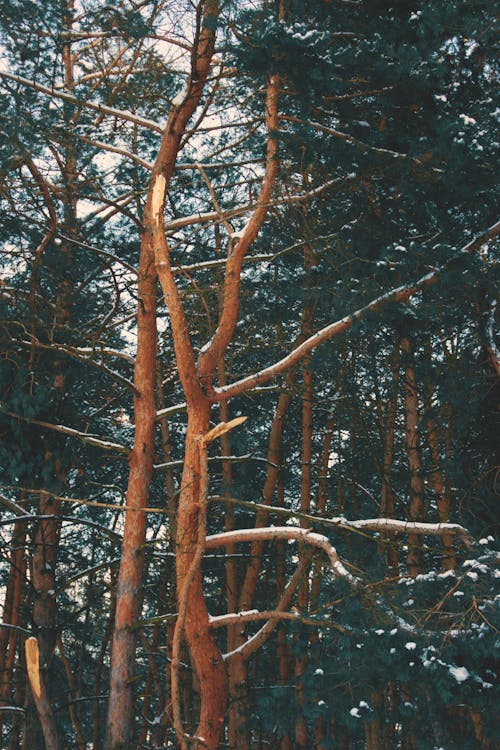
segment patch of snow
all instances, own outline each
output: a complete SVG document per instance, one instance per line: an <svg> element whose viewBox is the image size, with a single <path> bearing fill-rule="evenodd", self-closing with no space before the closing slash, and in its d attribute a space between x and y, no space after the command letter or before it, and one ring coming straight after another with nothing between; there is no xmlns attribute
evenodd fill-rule
<svg viewBox="0 0 500 750"><path fill-rule="evenodd" d="M408 642L405 644L405 648L410 651L416 649L416 645L418 645L414 642Z"/></svg>
<svg viewBox="0 0 500 750"><path fill-rule="evenodd" d="M464 667L458 667L451 665L449 667L449 671L451 675L456 681L460 683L466 681L470 676L469 671Z"/></svg>
<svg viewBox="0 0 500 750"><path fill-rule="evenodd" d="M467 115L462 113L462 114L458 115L465 125L470 124L476 124L476 120L473 118Z"/></svg>
<svg viewBox="0 0 500 750"><path fill-rule="evenodd" d="M361 716L358 708L356 707L354 707L350 709L350 715L357 718L361 718Z"/></svg>
<svg viewBox="0 0 500 750"><path fill-rule="evenodd" d="M176 107L180 107L182 104L188 93L188 89L187 84L185 84L182 89L178 92L172 101L172 106Z"/></svg>

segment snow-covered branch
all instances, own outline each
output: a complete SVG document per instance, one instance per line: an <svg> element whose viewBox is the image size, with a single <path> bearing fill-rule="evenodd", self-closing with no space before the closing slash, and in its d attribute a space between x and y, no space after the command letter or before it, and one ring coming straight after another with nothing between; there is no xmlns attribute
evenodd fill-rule
<svg viewBox="0 0 500 750"><path fill-rule="evenodd" d="M286 527L270 527L236 530L207 536L205 548L210 549L242 542L247 542L271 540L293 540L306 543L319 548L323 550L327 556L334 574L346 579L352 583L358 583L358 579L350 574L341 562L335 549L326 536L306 529L284 526Z"/></svg>
<svg viewBox="0 0 500 750"><path fill-rule="evenodd" d="M26 509L21 506L17 503L1 494L0 495L0 504L4 505L5 507L17 516L26 516Z"/></svg>
<svg viewBox="0 0 500 750"><path fill-rule="evenodd" d="M23 421L76 438L90 445L106 450L113 451L128 455L131 449L127 446L109 441L94 435L90 434L62 425L55 424L36 419L31 419L15 413L3 411L7 416Z"/></svg>
<svg viewBox="0 0 500 750"><path fill-rule="evenodd" d="M383 517L379 518L356 520L351 521L342 516L328 518L298 511L293 511L282 507L267 505L225 496L211 496L208 502L220 502L238 505L256 511L263 511L267 514L273 514L306 521L312 524L333 527L349 531L390 531L396 533L406 533L435 536L442 536L448 534L460 536L466 545L470 545L472 539L468 530L459 524L449 523L429 523L409 521Z"/></svg>
<svg viewBox="0 0 500 750"><path fill-rule="evenodd" d="M497 301L493 300L490 307L490 311L485 329L486 339L486 346L490 359L492 365L497 375L500 375L500 352L496 343L494 331L495 315L496 311Z"/></svg>
<svg viewBox="0 0 500 750"><path fill-rule="evenodd" d="M81 107L93 110L102 114L112 116L122 120L128 121L145 128L161 134L163 131L163 127L155 122L127 111L121 110L95 102L81 100L77 97L68 93L52 89L20 76L8 73L4 71L0 71L0 77L15 82L49 96L73 103Z"/></svg>
<svg viewBox="0 0 500 750"><path fill-rule="evenodd" d="M310 625L316 627L331 627L346 633L346 629L330 620L321 620L317 618L307 617L297 612L277 610L251 610L210 617L210 626L213 628L220 628L239 623L254 622L264 620L277 621L297 621L303 624Z"/></svg>
<svg viewBox="0 0 500 750"><path fill-rule="evenodd" d="M153 167L152 163L146 161L136 154L130 152L124 148L117 147L98 140L94 140L80 134L80 139L84 142L96 148L120 155L135 162L149 171L151 171Z"/></svg>

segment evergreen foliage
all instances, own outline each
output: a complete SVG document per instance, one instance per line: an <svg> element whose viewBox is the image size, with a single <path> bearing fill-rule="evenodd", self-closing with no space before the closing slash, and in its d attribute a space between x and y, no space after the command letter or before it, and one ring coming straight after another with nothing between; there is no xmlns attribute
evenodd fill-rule
<svg viewBox="0 0 500 750"><path fill-rule="evenodd" d="M105 747L110 662L134 425L134 362L137 340L138 264L151 171L168 114L181 106L196 41L204 29L217 29L215 56L197 108L183 131L163 214L170 255L196 356L213 340L227 285L224 268L259 201L270 141L278 143L279 170L265 219L242 264L238 325L217 371L217 386L238 381L280 360L306 338L384 294L441 268L438 282L411 297L379 306L279 376L224 403L213 403L211 426L243 414L247 422L210 445L207 533L270 526L306 527L327 536L358 585L333 574L321 549L308 561L306 545L273 540L261 550L246 543L207 550L202 565L204 594L211 617L241 610L239 596L255 559L261 565L248 611L274 611L298 565L305 564L297 592L284 609L289 613L246 663L246 680L236 679L235 659L226 661L231 693L220 747L334 750L498 748L498 609L497 580L499 355L494 331L498 277L494 232L472 254L459 249L496 222L495 86L498 75L492 6L480 0L221 2L220 17L201 17L209 2L0 1L0 198L0 601L0 733L7 750L47 746L25 670L24 638L35 635L46 657L40 667L62 747ZM188 422L169 313L161 298L158 304L156 431L144 554L135 662L132 748L184 747L174 731L171 690L172 639L179 606L175 572L177 513ZM406 533L349 527L341 522L381 518L460 524L470 530L471 547L456 537L422 535L416 574L409 561L416 542ZM202 696L186 647L179 672L185 731L195 733ZM243 632L243 644L265 623L243 622L214 630L221 652L230 652ZM268 77L279 76L279 127L265 131ZM418 422L409 429L411 402Z"/></svg>

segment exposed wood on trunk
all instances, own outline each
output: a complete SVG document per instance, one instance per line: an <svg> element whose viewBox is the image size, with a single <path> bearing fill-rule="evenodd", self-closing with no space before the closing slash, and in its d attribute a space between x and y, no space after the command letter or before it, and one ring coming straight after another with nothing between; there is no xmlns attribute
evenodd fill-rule
<svg viewBox="0 0 500 750"><path fill-rule="evenodd" d="M163 213L166 191L172 175L185 126L198 105L210 67L215 37L214 23L218 15L218 2L209 0L203 5L203 13L198 19L199 26L192 55L192 68L183 97L172 105L152 172L144 216L144 232L141 243L138 284L138 338L134 382L140 395L134 398L135 429L134 448L131 455L127 505L137 509L146 507L153 467L155 408L156 335L156 284L159 277L172 325L177 366L189 406L195 406L203 396L198 380L184 311L172 273L164 229ZM140 614L142 603L142 579L146 522L146 514L138 512L126 516L120 571L118 582L116 619L113 641L106 750L120 750L130 745L133 727L133 684L136 635L130 626ZM178 527L182 542L179 546L190 544L196 536L197 520L180 511ZM204 407L200 421L202 426L196 437L206 432L208 425L208 407ZM187 467L192 458L186 449L185 473L192 475L193 465ZM200 583L193 592L204 604ZM189 642L190 630L185 628ZM177 589L182 596L182 585Z"/></svg>
<svg viewBox="0 0 500 750"><path fill-rule="evenodd" d="M45 742L46 750L60 750L61 746L51 706L48 699L47 692L40 671L40 656L37 639L32 636L25 641L27 671L31 688L41 725Z"/></svg>

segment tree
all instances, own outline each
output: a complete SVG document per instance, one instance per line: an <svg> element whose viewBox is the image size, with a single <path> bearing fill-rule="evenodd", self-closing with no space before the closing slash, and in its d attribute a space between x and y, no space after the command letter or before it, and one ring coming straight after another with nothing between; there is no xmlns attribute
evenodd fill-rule
<svg viewBox="0 0 500 750"><path fill-rule="evenodd" d="M499 230L490 193L493 181L488 95L492 80L490 12L480 3L370 4L281 2L244 5L205 0L198 3L74 4L69 0L41 10L27 2L3 9L2 34L10 68L1 72L6 107L3 245L5 250L3 432L16 451L4 450L4 503L10 513L4 630L37 637L47 702L62 710L55 674L62 666L73 695L63 713L38 708L39 720L24 723L23 742L55 747L57 733L112 750L136 746L143 690L142 744L159 748L176 736L179 747L219 747L226 735L231 747L250 748L254 740L252 686L266 688L265 668L275 663L272 635L280 621L296 620L288 650L281 648L280 677L295 680L296 717L279 727L268 702L264 733L284 747L345 747L362 719L366 747L398 746L400 730L408 747L450 731L436 720L429 735L414 720L433 691L413 686L410 659L363 669L352 645L362 631L378 653L378 632L399 628L402 653L426 649L447 624L441 605L455 593L437 573L435 537L443 537L450 571L456 563L453 535L469 536L458 523L436 523L468 516L480 474L488 475L493 460L477 429L482 403L471 400L471 429L462 435L452 381L444 387L432 371L445 360L461 382L484 384L483 361L494 381L495 341L491 329L491 245ZM332 692L315 667L319 654L336 649L340 640L349 660L328 659L329 669L361 702L328 718L325 708ZM471 723L474 740L487 747L494 731L479 721L476 705L458 710L449 683L474 671L450 660L442 698L449 713ZM390 548L388 578L409 573L425 614L407 619L405 599L386 581L384 555L373 556L372 531ZM18 648L18 674L24 658L17 635L2 642L6 708L20 709L25 697L15 698L13 655ZM481 614L471 589L457 629L469 649L468 623ZM26 523L32 535L31 574L26 584L18 549L25 544ZM109 685L104 739L99 701L109 645ZM299 542L298 560L281 546L279 572L274 570L272 540ZM463 495L443 507L443 482L450 499L458 474L468 474ZM81 525L80 545L71 550L62 533L73 520ZM93 727L76 712L83 696L94 702ZM20 599L32 586L36 596L19 624ZM170 622L166 661L159 646L161 622ZM77 676L82 669L96 689L81 697ZM71 603L63 594L64 579L75 566ZM482 654L473 663L477 680L487 684ZM408 533L408 559L397 553L401 535ZM491 504L491 484L481 483L484 508ZM424 473L446 477L430 491ZM322 559L333 574L320 585ZM7 725L16 743L19 714ZM213 569L204 560L221 547L230 556L215 554ZM43 461L35 448L48 435ZM316 549L312 583L304 584ZM276 513L290 523L269 525ZM437 432L433 411L440 413L441 438ZM266 621L255 633L247 623ZM159 456L159 422L165 461ZM487 584L481 600L490 607ZM299 612L289 611L295 593ZM78 508L62 515L68 501Z"/></svg>

